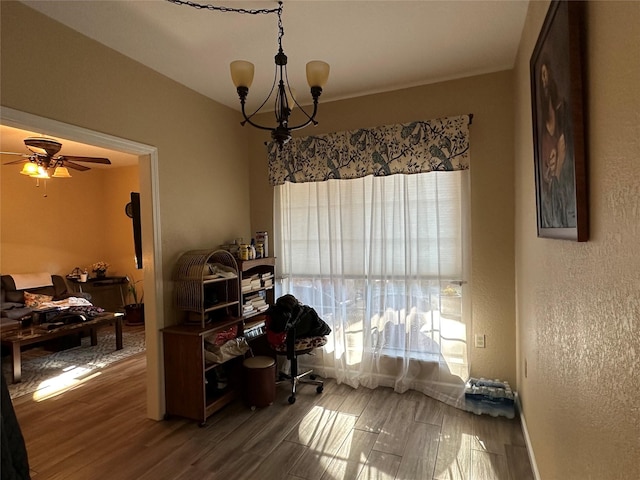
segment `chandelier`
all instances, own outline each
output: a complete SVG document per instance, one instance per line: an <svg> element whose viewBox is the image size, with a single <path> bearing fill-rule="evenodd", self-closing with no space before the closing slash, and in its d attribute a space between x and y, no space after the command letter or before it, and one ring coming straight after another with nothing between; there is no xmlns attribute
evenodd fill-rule
<svg viewBox="0 0 640 480"><path fill-rule="evenodd" d="M295 99L294 90L290 87L287 74L287 58L282 47L282 38L284 34L282 19L283 3L279 0L277 9L262 9L250 10L197 4L189 1L179 0L166 0L172 3L191 6L198 9L203 9L250 14L267 14L276 13L278 17L278 51L275 57L275 72L274 81L267 97L253 114L247 115L245 105L248 94L253 81L254 71L254 65L248 61L238 60L231 62L230 67L232 80L239 96L243 118L241 125L248 123L256 128L270 131L272 138L280 148L291 139L291 132L305 127L311 124L317 125L315 118L317 112L318 100L328 79L330 67L328 63L316 60L308 62L306 66L307 79L313 100L313 111L310 116ZM266 126L258 124L252 119L273 97L276 126ZM293 126L289 124L290 115L296 105L306 118L299 124Z"/></svg>

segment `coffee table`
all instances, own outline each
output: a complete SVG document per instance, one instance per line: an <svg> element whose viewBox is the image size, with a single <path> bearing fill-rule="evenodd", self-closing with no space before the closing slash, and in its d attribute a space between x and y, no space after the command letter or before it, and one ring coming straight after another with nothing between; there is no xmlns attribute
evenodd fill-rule
<svg viewBox="0 0 640 480"><path fill-rule="evenodd" d="M22 328L9 330L0 334L0 341L2 345L10 347L12 352L12 383L17 383L21 381L21 347L28 345L42 342L56 338L70 335L83 330L89 330L91 337L91 346L97 345L97 329L104 325L114 324L115 334L116 350L123 349L122 332L122 325L124 314L118 313L105 312L91 319L84 322L65 325L49 330L42 326L38 325Z"/></svg>

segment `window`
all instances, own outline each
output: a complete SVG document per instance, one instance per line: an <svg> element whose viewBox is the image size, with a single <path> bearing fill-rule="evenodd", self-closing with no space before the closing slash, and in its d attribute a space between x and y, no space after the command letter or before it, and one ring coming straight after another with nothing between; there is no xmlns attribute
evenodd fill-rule
<svg viewBox="0 0 640 480"><path fill-rule="evenodd" d="M283 277L283 292L291 293L304 303L313 306L333 328L332 355L350 365L358 365L370 354L438 362L444 354L450 367L466 369L466 327L463 297L467 289L467 252L468 170L379 177L369 176L357 179L302 183L287 183L276 187L276 227L278 239L278 268Z"/></svg>

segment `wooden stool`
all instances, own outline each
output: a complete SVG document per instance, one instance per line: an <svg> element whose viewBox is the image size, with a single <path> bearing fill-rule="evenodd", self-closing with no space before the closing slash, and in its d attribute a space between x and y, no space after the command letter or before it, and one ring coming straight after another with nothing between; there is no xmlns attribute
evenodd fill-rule
<svg viewBox="0 0 640 480"><path fill-rule="evenodd" d="M248 357L243 361L243 365L245 372L245 397L247 402L253 411L257 407L265 407L274 403L276 392L276 385L275 378L276 362L272 357L264 356Z"/></svg>

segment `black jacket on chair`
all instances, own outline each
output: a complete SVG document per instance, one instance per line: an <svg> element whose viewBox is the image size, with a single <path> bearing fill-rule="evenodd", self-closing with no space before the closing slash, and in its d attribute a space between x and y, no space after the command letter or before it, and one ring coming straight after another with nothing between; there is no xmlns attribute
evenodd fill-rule
<svg viewBox="0 0 640 480"><path fill-rule="evenodd" d="M292 295L288 294L279 298L273 306L269 309L267 313L270 317L270 323L269 328L273 331L277 333L289 331L295 328L295 338L301 338L319 336L324 336L331 333L331 328L323 321L312 307L302 304Z"/></svg>

